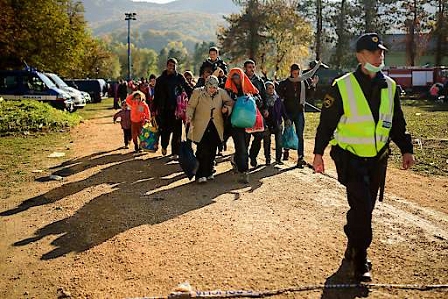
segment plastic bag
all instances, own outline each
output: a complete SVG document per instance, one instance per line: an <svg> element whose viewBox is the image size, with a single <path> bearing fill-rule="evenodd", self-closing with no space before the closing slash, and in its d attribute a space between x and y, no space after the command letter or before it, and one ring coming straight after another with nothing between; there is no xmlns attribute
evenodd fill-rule
<svg viewBox="0 0 448 299"><path fill-rule="evenodd" d="M286 126L283 132L282 136L283 148L288 149L292 149L297 150L299 141L293 125L289 125L291 126Z"/></svg>
<svg viewBox="0 0 448 299"><path fill-rule="evenodd" d="M259 109L257 109L256 114L256 120L254 126L251 128L247 128L246 131L247 133L251 133L262 132L265 130L264 121L263 117Z"/></svg>
<svg viewBox="0 0 448 299"><path fill-rule="evenodd" d="M233 127L242 128L252 128L256 121L256 116L257 110L255 100L250 96L242 96L238 97L233 109L231 116L231 122Z"/></svg>
<svg viewBox="0 0 448 299"><path fill-rule="evenodd" d="M195 156L192 148L191 141L182 141L180 145L179 158L179 164L184 172L190 180L194 177L199 167L199 163Z"/></svg>
<svg viewBox="0 0 448 299"><path fill-rule="evenodd" d="M141 134L139 135L140 145L141 148L154 152L158 151L158 135L159 137L158 127L155 118L152 118L151 121L143 126Z"/></svg>

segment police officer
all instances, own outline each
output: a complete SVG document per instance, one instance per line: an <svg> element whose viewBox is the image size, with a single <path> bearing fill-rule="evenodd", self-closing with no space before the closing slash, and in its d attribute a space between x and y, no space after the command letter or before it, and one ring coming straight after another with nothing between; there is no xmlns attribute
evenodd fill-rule
<svg viewBox="0 0 448 299"><path fill-rule="evenodd" d="M372 213L380 189L380 201L384 187L384 183L390 140L397 144L402 154L402 169L408 169L414 164L413 149L410 135L406 131L406 124L400 104L396 83L390 78L384 75L381 71L384 66L384 53L387 49L376 33L367 33L358 38L356 45L356 56L359 64L355 72L346 74L335 80L329 92L325 97L315 139L314 157L313 166L316 173L323 173L325 169L322 157L329 142L332 146L330 154L335 163L338 175L338 179L346 188L348 201L350 208L347 214L347 223L344 228L348 241L344 259L352 265L354 278L360 281L371 281L371 264L367 257L367 252L372 240Z"/></svg>

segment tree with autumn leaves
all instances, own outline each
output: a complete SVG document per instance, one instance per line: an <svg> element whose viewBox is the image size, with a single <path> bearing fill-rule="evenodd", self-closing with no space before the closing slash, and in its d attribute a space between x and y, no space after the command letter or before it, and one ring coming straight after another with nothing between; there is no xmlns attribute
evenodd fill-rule
<svg viewBox="0 0 448 299"><path fill-rule="evenodd" d="M111 52L106 49L105 45L90 35L83 15L84 9L82 3L69 0L25 0L21 1L15 0L0 0L0 6L2 10L0 17L0 69L21 69L27 64L36 68L54 72L66 77L107 77L113 75L118 75L116 70L110 68L115 58Z"/></svg>
<svg viewBox="0 0 448 299"><path fill-rule="evenodd" d="M436 65L441 65L443 58L448 56L448 0L314 0L233 0L242 7L242 12L225 17L230 26L218 29L218 42L228 57L235 62L240 62L246 58L253 58L264 68L273 68L283 74L287 73L287 65L310 56L328 61L335 68L352 68L356 63L350 45L356 37L365 32L377 32L382 35L400 32L406 35L406 56L408 65L414 65L418 56L422 56L428 49L428 41L431 37L436 41L434 53Z"/></svg>
<svg viewBox="0 0 448 299"><path fill-rule="evenodd" d="M248 58L254 59L264 73L268 69L274 69L278 75L285 76L288 72L289 64L298 59L307 57L309 46L313 41L312 29L310 23L304 20L296 11L298 1L294 0L278 0L262 1L250 0L248 1L233 1L237 4L242 6L242 12L225 17L226 21L229 23L229 27L221 27L218 31L218 42L226 56L230 58L232 62L238 63Z"/></svg>

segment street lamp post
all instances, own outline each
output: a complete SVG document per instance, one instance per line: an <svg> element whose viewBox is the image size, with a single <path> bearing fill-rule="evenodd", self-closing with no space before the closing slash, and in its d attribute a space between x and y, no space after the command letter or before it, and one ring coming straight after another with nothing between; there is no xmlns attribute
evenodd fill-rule
<svg viewBox="0 0 448 299"><path fill-rule="evenodd" d="M127 37L128 47L128 81L131 80L131 56L130 37L130 24L131 20L136 20L136 13L125 13L125 19L128 23L128 33Z"/></svg>

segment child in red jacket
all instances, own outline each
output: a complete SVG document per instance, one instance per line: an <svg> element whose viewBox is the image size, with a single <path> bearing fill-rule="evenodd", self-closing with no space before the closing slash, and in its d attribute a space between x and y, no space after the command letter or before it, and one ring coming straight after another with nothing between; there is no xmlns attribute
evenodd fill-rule
<svg viewBox="0 0 448 299"><path fill-rule="evenodd" d="M124 144L125 144L124 148L127 149L129 148L129 144L132 138L131 131L131 113L130 109L126 103L127 102L123 102L122 105L122 109L114 115L113 119L114 123L116 122L117 118L120 118L120 123L123 131L124 137Z"/></svg>
<svg viewBox="0 0 448 299"><path fill-rule="evenodd" d="M141 133L142 128L145 123L150 119L151 114L148 106L145 101L145 96L141 91L136 91L127 97L126 101L127 105L131 108L131 129L132 139L134 143L135 148L135 152L142 151L139 146L138 137Z"/></svg>

